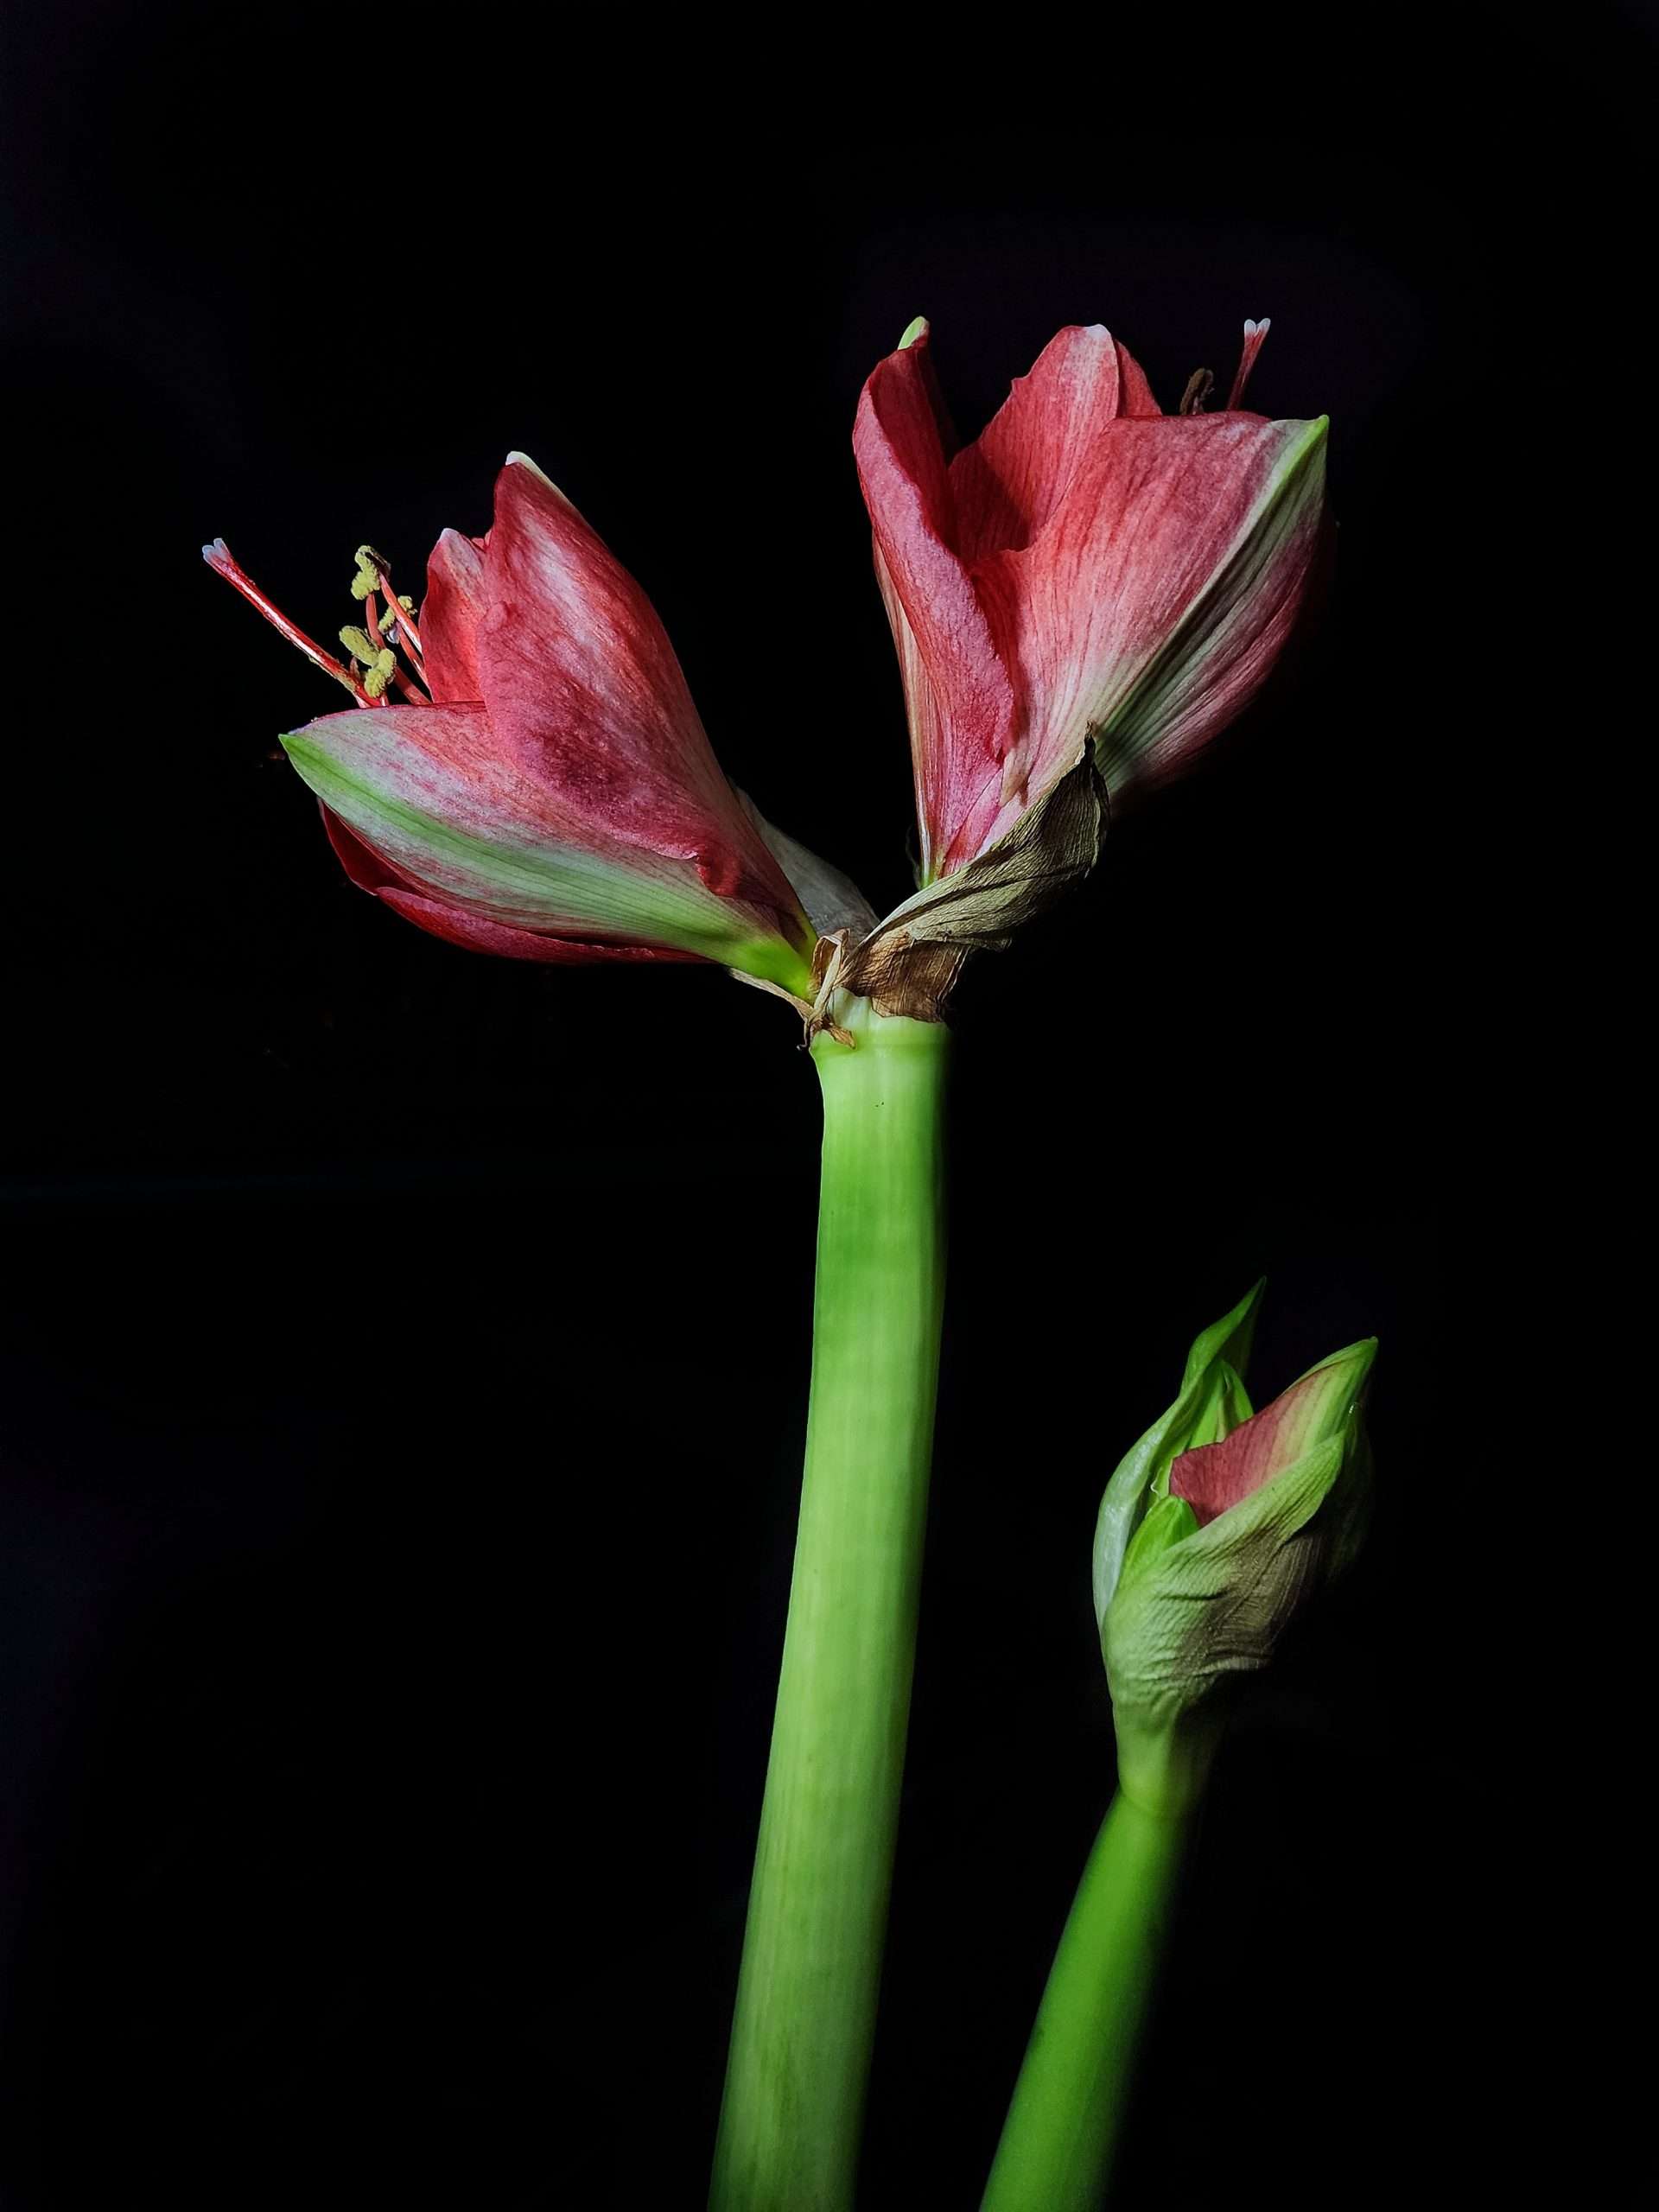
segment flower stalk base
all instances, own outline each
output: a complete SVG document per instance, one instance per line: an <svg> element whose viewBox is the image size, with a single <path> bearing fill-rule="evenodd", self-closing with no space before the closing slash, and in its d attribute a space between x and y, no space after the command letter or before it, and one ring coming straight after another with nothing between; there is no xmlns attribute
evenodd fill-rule
<svg viewBox="0 0 1659 2212"><path fill-rule="evenodd" d="M944 1095L950 1038L942 1024L878 1014L868 1000L838 995L833 1019L850 1044L824 1032L811 1046L823 1094L824 1122L809 1428L791 1600L710 2201L714 2212L847 2212L852 2203L885 1932L911 1690L944 1294Z"/></svg>

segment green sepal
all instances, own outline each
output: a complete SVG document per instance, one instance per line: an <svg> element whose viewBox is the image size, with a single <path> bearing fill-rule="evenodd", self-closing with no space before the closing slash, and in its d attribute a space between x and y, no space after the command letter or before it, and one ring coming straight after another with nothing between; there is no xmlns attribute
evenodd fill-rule
<svg viewBox="0 0 1659 2212"><path fill-rule="evenodd" d="M1166 1495L1154 1500L1147 1509L1125 1552L1116 1594L1118 1598L1140 1573L1147 1570L1163 1553L1197 1531L1199 1524L1192 1509L1185 1500Z"/></svg>
<svg viewBox="0 0 1659 2212"><path fill-rule="evenodd" d="M1097 1517L1093 1551L1093 1590L1096 1615L1103 1637L1105 1618L1122 1570L1126 1552L1153 1498L1166 1495L1169 1466L1176 1457L1196 1443L1218 1440L1250 1414L1242 1377L1248 1361L1265 1278L1261 1278L1231 1311L1200 1334L1190 1350L1177 1400L1126 1454L1106 1487Z"/></svg>

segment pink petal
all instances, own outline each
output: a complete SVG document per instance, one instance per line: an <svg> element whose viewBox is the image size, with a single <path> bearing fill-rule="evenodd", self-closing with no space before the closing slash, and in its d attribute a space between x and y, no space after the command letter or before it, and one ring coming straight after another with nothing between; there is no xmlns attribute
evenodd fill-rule
<svg viewBox="0 0 1659 2212"><path fill-rule="evenodd" d="M375 896L390 885L416 889L412 881L380 856L322 801L317 802L330 844L349 880L358 887Z"/></svg>
<svg viewBox="0 0 1659 2212"><path fill-rule="evenodd" d="M1253 1493L1301 1456L1343 1396L1355 1387L1352 1363L1341 1357L1313 1370L1218 1443L1195 1447L1178 1456L1170 1466L1169 1493L1188 1502L1202 1527Z"/></svg>
<svg viewBox="0 0 1659 2212"><path fill-rule="evenodd" d="M428 894L371 848L327 806L320 804L328 839L351 881L429 933L459 945L491 953L549 963L576 963L606 961L698 961L700 955L649 945L591 943L516 928Z"/></svg>
<svg viewBox="0 0 1659 2212"><path fill-rule="evenodd" d="M1102 325L1064 328L1049 342L1028 374L1014 380L1009 397L977 440L957 454L949 471L956 512L955 550L970 564L991 552L1027 546L1055 513L1077 477L1087 467L1104 430L1125 411L1122 364L1128 363L1143 390L1146 379Z"/></svg>
<svg viewBox="0 0 1659 2212"><path fill-rule="evenodd" d="M1001 766L1013 741L1014 701L1011 678L964 563L954 549L955 510L923 338L878 364L861 397L854 435L855 452L875 540L878 573L902 661L912 664L912 734L925 878L931 880L969 816L1000 784Z"/></svg>
<svg viewBox="0 0 1659 2212"><path fill-rule="evenodd" d="M898 649L909 716L925 881L953 872L999 837L1080 758L1084 733L1051 728L1041 696L1017 696L1018 605L1003 591L979 588L987 556L1027 544L1050 524L1074 484L1088 477L1100 440L1122 416L1157 416L1159 408L1141 368L1103 327L1072 327L1058 334L984 432L946 465L948 426L931 366L927 334L878 365L861 398L854 443L875 534L877 576Z"/></svg>
<svg viewBox="0 0 1659 2212"><path fill-rule="evenodd" d="M418 616L428 691L435 703L475 701L481 696L476 645L477 629L483 613L484 551L488 537L476 541L448 529L441 536L428 562L426 593Z"/></svg>
<svg viewBox="0 0 1659 2212"><path fill-rule="evenodd" d="M720 896L696 866L616 842L567 815L501 747L480 704L454 704L356 709L322 718L283 740L292 763L343 829L329 830L349 875L378 896L389 885L534 934L664 944L733 960L762 934L753 914Z"/></svg>
<svg viewBox="0 0 1659 2212"><path fill-rule="evenodd" d="M1121 343L1117 347L1122 397L1121 413L1126 416L1137 417L1156 416L1161 414L1145 373Z"/></svg>
<svg viewBox="0 0 1659 2212"><path fill-rule="evenodd" d="M385 888L376 893L389 907L431 934L465 949L556 964L583 964L607 961L683 963L699 961L702 956L680 950L639 944L598 944L543 935L501 925L441 901L395 888Z"/></svg>
<svg viewBox="0 0 1659 2212"><path fill-rule="evenodd" d="M1279 534L1264 539L1256 529L1309 439L1311 425L1237 414L1116 420L1044 531L1026 548L990 556L975 575L1000 633L1010 635L1033 724L1023 744L1030 783L1040 785L1053 761L1065 764L1088 732L1103 732L1100 763L1112 792L1165 779L1237 712L1265 677L1301 603L1317 531L1322 452Z"/></svg>
<svg viewBox="0 0 1659 2212"><path fill-rule="evenodd" d="M554 485L523 455L512 455L497 480L494 521L484 556L486 610L476 633L480 692L498 741L567 821L584 823L601 839L692 864L711 890L773 918L786 936L805 936L792 891L717 766L666 634L646 595Z"/></svg>

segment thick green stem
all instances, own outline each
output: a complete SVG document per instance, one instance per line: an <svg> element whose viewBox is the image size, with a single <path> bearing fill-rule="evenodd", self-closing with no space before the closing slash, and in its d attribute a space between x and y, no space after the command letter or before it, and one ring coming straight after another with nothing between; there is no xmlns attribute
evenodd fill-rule
<svg viewBox="0 0 1659 2212"><path fill-rule="evenodd" d="M804 1475L788 1620L710 2201L716 2212L844 2212L851 2205L879 1985L911 1688L944 1291L943 1096L950 1037L942 1024L878 1016L867 1001L839 1001L835 1014L855 1038L851 1047L822 1034L812 1046L825 1106L812 1368Z"/></svg>
<svg viewBox="0 0 1659 2212"><path fill-rule="evenodd" d="M1055 1956L982 2202L982 2212L1099 2212L1132 2081L1135 2053L1165 1942L1168 1916L1191 1819L1187 1809L1154 1810L1120 1789L1102 1825Z"/></svg>

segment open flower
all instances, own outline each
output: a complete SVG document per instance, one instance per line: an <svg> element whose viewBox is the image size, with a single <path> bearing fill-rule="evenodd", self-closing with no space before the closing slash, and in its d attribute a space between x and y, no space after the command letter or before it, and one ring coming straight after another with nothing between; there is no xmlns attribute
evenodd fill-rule
<svg viewBox="0 0 1659 2212"><path fill-rule="evenodd" d="M1102 787L1114 803L1177 774L1256 693L1292 629L1310 581L1321 521L1326 421L1271 421L1238 404L1268 323L1246 322L1243 356L1224 410L1201 413L1209 375L1195 378L1176 416L1162 415L1139 365L1103 326L1062 329L977 439L957 450L931 364L928 325L919 318L866 383L855 427L855 455L874 532L875 569L898 650L910 727L920 844L919 893L898 912L911 938L974 942L963 922L1010 924L1094 861L1102 830ZM970 870L987 887L963 880L948 898L941 887Z"/></svg>
<svg viewBox="0 0 1659 2212"><path fill-rule="evenodd" d="M1176 1402L1119 1465L1103 1497L1095 1544L1095 1599L1126 1782L1166 1772L1188 1719L1203 1718L1224 1679L1262 1668L1302 1597L1351 1548L1365 1461L1361 1403L1377 1345L1369 1338L1320 1362L1260 1413L1252 1413L1242 1378L1262 1284L1194 1344Z"/></svg>
<svg viewBox="0 0 1659 2212"><path fill-rule="evenodd" d="M362 547L354 592L365 604L363 626L341 631L349 664L327 654L281 615L217 540L204 558L359 702L283 737L288 757L321 803L329 836L352 880L420 926L455 944L543 962L705 958L797 997L811 998L814 931L805 906L830 872L769 829L721 772L661 623L644 593L554 485L524 454L512 454L497 480L493 528L478 540L446 530L431 555L422 607L394 596L382 556Z"/></svg>

